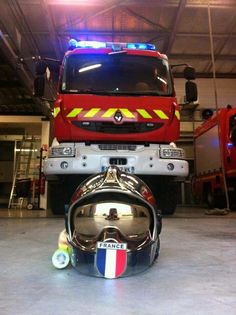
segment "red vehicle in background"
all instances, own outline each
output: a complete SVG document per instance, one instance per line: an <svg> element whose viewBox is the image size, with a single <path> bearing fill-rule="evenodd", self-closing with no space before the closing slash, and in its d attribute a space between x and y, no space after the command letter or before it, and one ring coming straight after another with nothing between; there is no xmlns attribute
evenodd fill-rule
<svg viewBox="0 0 236 315"><path fill-rule="evenodd" d="M207 204L211 208L221 208L226 206L226 201L223 176L222 167L222 161L225 171L227 188L231 207L235 206L236 198L236 108L232 108L231 105L219 110L218 119L216 113L205 121L204 123L195 130L194 140L195 144L195 175L193 179L193 195L200 201ZM219 134L218 131L218 126L217 122L219 122Z"/></svg>
<svg viewBox="0 0 236 315"><path fill-rule="evenodd" d="M49 182L52 209L54 213L64 213L64 204L68 203L73 192L79 183L89 175L104 171L111 165L116 165L124 171L136 174L149 184L157 200L158 207L166 214L171 214L175 211L177 200L176 177L185 177L188 173L188 166L183 149L177 147L174 142L179 138L180 120L180 110L176 98L171 71L167 56L158 52L153 44L131 43L110 43L90 41L80 41L70 40L70 48L64 56L60 73L57 97L54 106L54 138L48 157L44 163L44 172ZM185 71L186 82L186 101L195 101L197 97L197 91L195 83L189 80L194 79L194 69L188 66ZM37 77L35 83L36 95L41 96L40 89L43 78L45 67L40 64L36 68Z"/></svg>

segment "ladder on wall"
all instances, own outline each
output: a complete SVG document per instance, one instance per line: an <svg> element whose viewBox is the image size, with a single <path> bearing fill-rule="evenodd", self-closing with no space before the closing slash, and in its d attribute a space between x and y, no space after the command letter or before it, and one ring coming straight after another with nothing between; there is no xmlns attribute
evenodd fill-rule
<svg viewBox="0 0 236 315"><path fill-rule="evenodd" d="M11 191L8 205L8 209L16 207L17 208L22 208L24 200L30 195L30 191L26 191L25 190L23 194L19 192L19 185L23 186L23 190L28 188L30 190L30 183L32 176L36 177L32 173L32 167L31 165L34 154L33 153L35 146L36 139L32 136L23 136L22 140L16 153L15 165L13 175L13 179Z"/></svg>

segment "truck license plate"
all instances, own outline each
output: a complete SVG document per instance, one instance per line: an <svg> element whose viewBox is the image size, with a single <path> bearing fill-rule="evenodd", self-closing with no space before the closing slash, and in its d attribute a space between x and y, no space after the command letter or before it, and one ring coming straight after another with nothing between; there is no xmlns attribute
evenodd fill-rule
<svg viewBox="0 0 236 315"><path fill-rule="evenodd" d="M116 166L122 171L124 172L131 173L135 173L135 167L132 166L132 167L123 166L115 165ZM101 172L105 172L108 168L107 166L102 166L101 168Z"/></svg>

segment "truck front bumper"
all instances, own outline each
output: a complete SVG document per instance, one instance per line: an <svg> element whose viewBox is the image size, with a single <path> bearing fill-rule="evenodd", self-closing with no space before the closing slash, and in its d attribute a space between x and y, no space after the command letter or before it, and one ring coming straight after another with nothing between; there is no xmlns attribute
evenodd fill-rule
<svg viewBox="0 0 236 315"><path fill-rule="evenodd" d="M116 165L124 171L140 175L153 175L176 176L184 177L188 175L188 162L182 159L164 158L160 158L159 154L160 150L160 145L152 144L147 147L143 145L138 145L130 150L126 149L115 149L110 150L102 149L99 145L95 144L87 146L81 143L76 144L76 153L74 157L49 157L44 162L44 175L59 175L82 174L94 174L105 170L111 164Z"/></svg>

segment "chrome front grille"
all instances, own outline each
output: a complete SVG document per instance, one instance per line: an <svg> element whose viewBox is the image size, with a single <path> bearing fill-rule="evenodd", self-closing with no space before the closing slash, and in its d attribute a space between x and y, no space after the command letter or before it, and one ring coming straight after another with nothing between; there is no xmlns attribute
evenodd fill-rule
<svg viewBox="0 0 236 315"><path fill-rule="evenodd" d="M117 144L105 143L103 144L99 144L98 147L100 150L105 150L103 151L107 150L118 151L120 150L125 151L136 151L137 147L137 145L129 144Z"/></svg>
<svg viewBox="0 0 236 315"><path fill-rule="evenodd" d="M111 122L89 121L83 121L71 120L72 124L77 127L90 131L98 132L103 133L118 134L139 133L149 132L160 128L163 126L163 123L161 122L154 123L150 122L144 123L140 122L125 122L118 124Z"/></svg>

